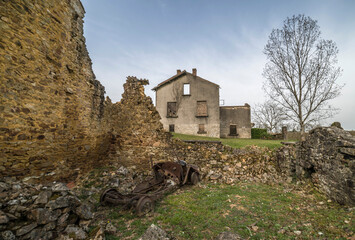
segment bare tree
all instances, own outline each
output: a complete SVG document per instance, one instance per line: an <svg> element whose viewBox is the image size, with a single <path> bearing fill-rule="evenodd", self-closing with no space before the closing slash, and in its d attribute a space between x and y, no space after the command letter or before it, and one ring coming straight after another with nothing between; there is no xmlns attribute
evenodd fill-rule
<svg viewBox="0 0 355 240"><path fill-rule="evenodd" d="M304 133L306 125L314 124L335 114L337 110L328 105L328 101L337 97L340 93L342 87L336 83L336 79L340 76L342 70L336 66L338 49L333 41L329 40L324 40L319 37L321 33L316 21L303 15L300 15L285 19L282 29L273 29L269 37L267 44L264 49L264 53L267 57L268 61L263 71L263 75L266 79L264 84L264 88L270 98L282 107L289 119L297 122L302 133Z"/></svg>
<svg viewBox="0 0 355 240"><path fill-rule="evenodd" d="M254 121L256 125L262 128L266 128L269 132L276 132L280 131L280 129L285 123L286 117L283 110L274 102L270 101L267 101L262 104L257 104L253 109L253 115Z"/></svg>

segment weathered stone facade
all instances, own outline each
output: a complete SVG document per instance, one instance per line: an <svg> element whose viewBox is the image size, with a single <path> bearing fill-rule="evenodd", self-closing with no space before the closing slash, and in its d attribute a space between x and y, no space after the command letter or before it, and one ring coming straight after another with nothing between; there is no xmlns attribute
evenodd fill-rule
<svg viewBox="0 0 355 240"><path fill-rule="evenodd" d="M191 72L177 70L177 74L157 85L153 90L156 91L156 107L162 119L161 121L165 130L185 134L207 136L211 137L236 138L251 138L251 130L250 105L240 106L220 107L219 89L219 85L211 82L198 76L196 68Z"/></svg>
<svg viewBox="0 0 355 240"><path fill-rule="evenodd" d="M173 132L214 137L219 137L220 126L219 105L219 86L196 75L196 68L192 74L185 71L179 72L179 69L176 75L154 88L156 92L156 107L161 116L163 125L165 130L169 132L169 127L174 126ZM173 111L169 113L169 105L170 103L175 105ZM189 91L184 93L184 85L189 85Z"/></svg>
<svg viewBox="0 0 355 240"><path fill-rule="evenodd" d="M302 178L310 178L315 185L319 187L320 190L334 200L342 204L346 204L355 205L355 137L343 130L335 127L330 127L328 128L317 128L310 131L305 141L299 143L296 148L295 170L297 175Z"/></svg>
<svg viewBox="0 0 355 240"><path fill-rule="evenodd" d="M162 127L159 121L159 116L149 98L144 95L144 85L148 82L129 77L121 103L112 104L110 100L104 101L104 87L95 78L83 35L83 22L84 10L79 0L65 1L54 0L37 2L29 1L3 1L0 7L0 111L0 176L39 176L56 179L70 177L72 178L96 165L103 164L105 160L142 161L140 154L134 159L117 156L126 146L148 146L160 144ZM108 158L108 154L117 157Z"/></svg>
<svg viewBox="0 0 355 240"><path fill-rule="evenodd" d="M243 106L224 106L220 107L220 138L251 138L251 120L250 107L247 103ZM236 134L231 134L233 126Z"/></svg>

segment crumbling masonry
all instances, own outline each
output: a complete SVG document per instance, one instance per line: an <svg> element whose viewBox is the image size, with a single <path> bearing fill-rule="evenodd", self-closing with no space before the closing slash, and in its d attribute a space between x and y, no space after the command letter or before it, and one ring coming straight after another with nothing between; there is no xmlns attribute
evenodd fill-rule
<svg viewBox="0 0 355 240"><path fill-rule="evenodd" d="M71 177L97 164L102 164L109 154L117 160L116 152L124 151L124 144L131 145L138 144L148 146L161 143L159 119L150 99L144 95L144 86L149 81L129 77L125 86L125 92L120 103L113 104L104 98L104 87L97 81L93 72L83 36L83 24L84 10L79 0L52 1L2 1L0 8L0 115L0 176L52 176L57 179ZM148 156L138 156L137 161L144 161ZM148 120L147 114L151 115Z"/></svg>
<svg viewBox="0 0 355 240"><path fill-rule="evenodd" d="M355 138L336 129L315 129L305 142L299 144L295 155L293 149L283 148L275 154L270 151L252 147L248 149L238 150L219 145L189 144L173 139L163 130L159 115L152 103L151 99L144 94L144 86L148 84L148 80L139 80L134 77L128 77L124 87L124 93L120 102L114 104L108 98L104 100L104 87L97 81L93 72L83 36L83 22L84 10L79 0L27 1L1 1L0 10L0 177L15 176L19 178L34 176L44 180L72 179L96 166L110 163L145 171L149 169L150 157L155 161L173 161L178 159L199 165L204 178L212 181L232 184L240 180L248 180L265 182L282 181L284 176L295 175L301 178L308 177L333 199L344 204L354 204Z"/></svg>

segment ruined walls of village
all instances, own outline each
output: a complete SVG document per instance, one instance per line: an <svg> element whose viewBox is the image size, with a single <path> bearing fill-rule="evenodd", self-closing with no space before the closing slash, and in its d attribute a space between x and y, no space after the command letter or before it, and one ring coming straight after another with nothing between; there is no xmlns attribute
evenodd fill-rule
<svg viewBox="0 0 355 240"><path fill-rule="evenodd" d="M120 102L113 104L107 103L104 117L105 125L111 128L110 133L114 138L110 146L109 155L106 157L111 163L126 166L135 166L137 171L145 171L150 169L150 160L155 161L161 161L168 160L164 149L169 148L170 140L170 134L164 131L163 126L160 121L160 116L153 104L152 99L144 94L144 86L149 84L148 80L144 79L138 79L135 77L128 77L124 87L124 91Z"/></svg>
<svg viewBox="0 0 355 240"><path fill-rule="evenodd" d="M0 7L0 155L0 175L36 175L50 172L56 169L63 172L70 171L78 167L83 161L87 162L94 161L98 156L101 143L102 130L100 124L104 109L104 87L96 80L91 67L91 61L88 55L83 34L83 24L84 10L79 0L55 0L51 1L2 1Z"/></svg>
<svg viewBox="0 0 355 240"><path fill-rule="evenodd" d="M343 130L336 127L319 127L310 131L305 141L299 142L296 147L295 170L296 175L301 178L309 178L323 192L332 199L342 204L355 205L355 137Z"/></svg>
<svg viewBox="0 0 355 240"><path fill-rule="evenodd" d="M153 147L158 148L166 147L169 137L164 134L160 118L153 105L151 99L144 94L144 85L148 84L148 80L141 80L128 76L121 102L113 104L110 100L104 101L104 87L95 78L83 35L83 26L84 8L79 0L53 1L3 1L0 7L0 92L0 176L36 176L56 173L52 178L74 177L99 164L115 163L126 165L136 165L149 168L149 161Z"/></svg>

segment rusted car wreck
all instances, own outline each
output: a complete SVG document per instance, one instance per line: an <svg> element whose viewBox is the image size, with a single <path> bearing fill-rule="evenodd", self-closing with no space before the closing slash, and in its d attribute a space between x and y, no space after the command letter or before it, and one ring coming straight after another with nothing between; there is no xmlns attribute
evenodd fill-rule
<svg viewBox="0 0 355 240"><path fill-rule="evenodd" d="M148 181L138 184L130 194L122 194L113 188L105 190L101 195L100 202L103 205L122 205L126 207L135 207L137 215L143 215L154 210L154 202L163 197L165 193L171 192L183 185L188 184L197 184L200 179L200 174L197 166L189 164L183 161L179 161L177 162L163 162L155 164L152 168L153 172L153 178Z"/></svg>

